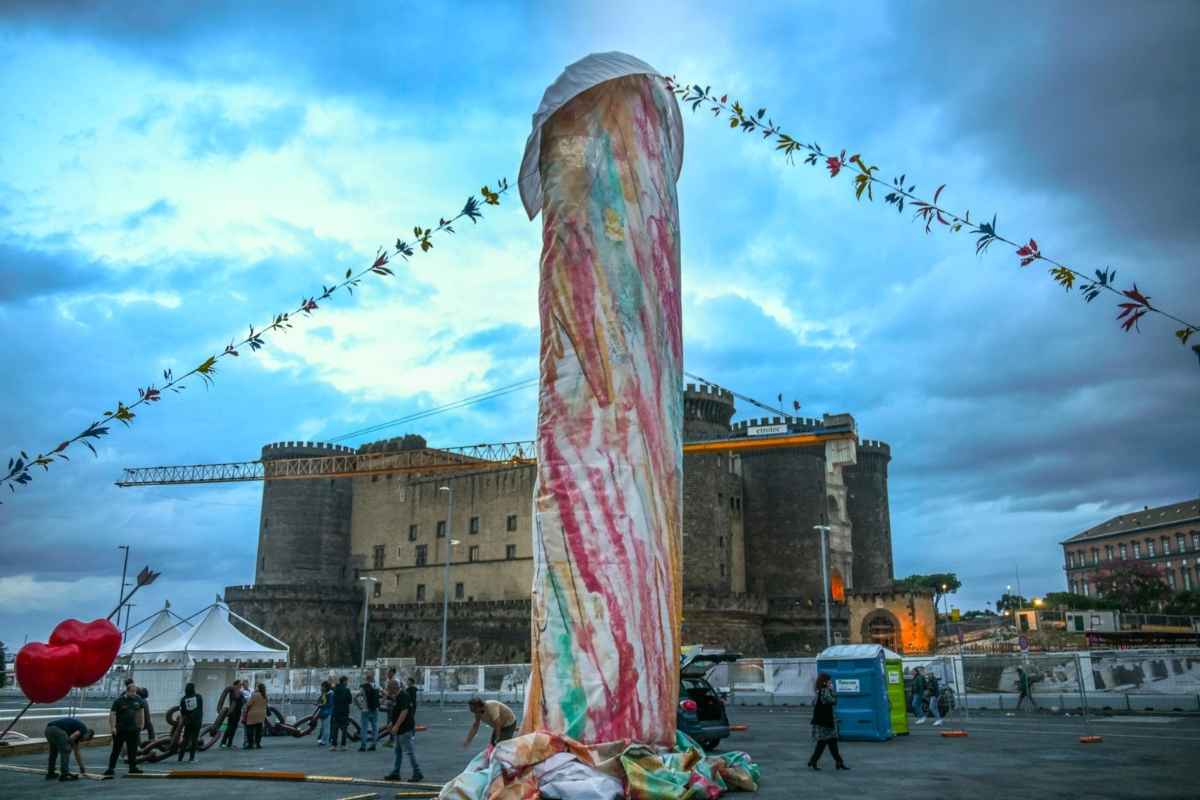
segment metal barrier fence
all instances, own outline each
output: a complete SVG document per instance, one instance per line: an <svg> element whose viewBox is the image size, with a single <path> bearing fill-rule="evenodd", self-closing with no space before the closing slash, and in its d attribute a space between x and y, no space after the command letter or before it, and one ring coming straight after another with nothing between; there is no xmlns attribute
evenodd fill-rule
<svg viewBox="0 0 1200 800"><path fill-rule="evenodd" d="M978 709L1015 711L1019 705L1064 712L1200 712L1200 649L1163 649L1090 651L1037 654L975 654L903 657L906 685L919 665L951 689L954 705L965 713ZM714 667L707 679L735 705L810 705L817 668L817 658L749 658ZM459 703L476 694L522 705L531 670L528 664L504 665L458 665L445 668L445 701ZM353 688L361 682L363 671L358 666L238 670L235 676L265 685L273 703L316 703L322 681L348 676ZM426 704L437 701L444 695L441 667L396 666L402 686L412 677ZM130 667L118 664L102 681L73 701L111 699L120 692ZM191 676L181 669L177 681L163 680L162 667L156 667L161 685L179 683L179 690ZM0 690L0 697L20 695L19 687L12 684ZM379 685L385 677L386 667L369 668ZM1030 692L1022 699L1022 671Z"/></svg>

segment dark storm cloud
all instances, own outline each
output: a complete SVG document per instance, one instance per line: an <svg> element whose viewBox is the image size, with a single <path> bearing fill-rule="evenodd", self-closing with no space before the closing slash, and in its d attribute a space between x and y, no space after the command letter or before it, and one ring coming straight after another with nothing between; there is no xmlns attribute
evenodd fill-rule
<svg viewBox="0 0 1200 800"><path fill-rule="evenodd" d="M21 238L0 240L0 305L9 304L60 293L99 288L111 284L109 274L105 264L82 255L62 237L37 241Z"/></svg>
<svg viewBox="0 0 1200 800"><path fill-rule="evenodd" d="M480 4L424 4L417 15L405 4L341 3L332 14L327 4L310 2L243 3L213 2L200 5L133 0L110 6L54 0L8 3L0 12L14 28L45 30L109 44L136 58L185 78L221 79L227 81L278 81L315 87L327 94L442 102L477 91L481 82L478 65L482 53L491 51L511 63L510 45L528 38L529 31L521 27L522 13ZM492 93L507 94L520 80L509 73L504 81L489 81ZM460 56L447 58L450 49Z"/></svg>
<svg viewBox="0 0 1200 800"><path fill-rule="evenodd" d="M1200 230L1194 223L1192 201L1200 174L1200 83L1200 4L1191 1L1149 2L1104 1L1084 3L1023 2L996 4L923 3L915 7L892 5L896 25L895 50L905 81L918 97L941 108L951 134L990 156L995 174L1015 185L1086 197L1123 236L1194 240Z"/></svg>
<svg viewBox="0 0 1200 800"><path fill-rule="evenodd" d="M244 83L354 100L388 123L425 125L436 138L444 121L466 109L524 122L544 86L564 63L594 49L628 48L665 70L711 58L808 140L861 148L923 183L945 179L976 213L999 211L1002 232L1025 228L1075 267L1113 266L1185 316L1200 312L1192 193L1198 181L1200 3L887 4L862 13L861 25L827 24L804 6L715 16L698 7L655 31L655 42L633 34L653 9L619 10L613 2L530 25L531 14L447 6L412 14L389 6L225 3L100 5L39 2L7 5L8 25L73 37L175 80L207 86ZM764 400L800 398L803 416L850 410L865 437L889 440L894 547L900 562L923 571L957 569L980 585L1010 577L999 565L1021 557L1027 581L1035 561L1042 589L1063 588L1056 541L1106 517L1113 507L1174 502L1199 493L1200 373L1193 355L1173 344L1170 323L1148 318L1141 335L1120 333L1111 297L1087 306L999 251L977 259L967 239L928 236L893 211L829 199L822 170L778 173L744 152L721 126L688 114L688 158L680 185L685 289L704 288L685 319L687 369ZM14 396L14 408L76 409L70 365L121 359L107 393L142 379L122 363L150 364L254 320L220 304L228 288L269 304L322 275L312 264L345 265L341 244L305 241L306 256L256 263L175 263L168 283L139 272L131 286L180 292L182 309L140 308L122 313L121 325L97 321L80 352L70 352L80 334L55 327L51 354L24 350L5 367L31 378ZM193 393L128 438L139 447L120 454L121 463L192 463L246 457L275 434L261 427L324 417L346 400L316 381L291 376L239 380L229 373L210 394ZM98 570L120 530L185 517L188 502L217 532L220 560L202 572L233 582L253 573L254 513L198 504L199 493L170 511L118 492L101 524L107 537L77 568ZM215 102L184 108L174 120L187 153L215 161L302 138L303 112L289 106L234 120ZM523 438L532 432L535 389L457 415L419 422L412 428L438 444ZM87 515L66 516L56 498L102 495L112 473L62 471L27 494L30 538L59 536L64 548L87 535ZM449 350L487 349L513 377L488 375L498 386L534 372L537 331L506 326L455 341L446 331L430 333L430 360ZM95 280L86 258L57 258L48 250L1 261L38 266L0 285L0 298L42 296ZM174 537L146 530L146 550L178 571L193 568L209 529L184 521ZM802 340L744 296L710 296L725 281L755 288L802 321L846 329L816 328ZM404 402L359 409L369 424L433 404L419 392ZM144 132L169 117L172 108L150 101L125 126ZM738 264L756 236L787 242L774 257ZM21 547L19 569L42 571L35 549ZM179 328L168 325L198 308L207 312ZM156 347L136 343L154 330ZM740 417L763 413L739 403Z"/></svg>

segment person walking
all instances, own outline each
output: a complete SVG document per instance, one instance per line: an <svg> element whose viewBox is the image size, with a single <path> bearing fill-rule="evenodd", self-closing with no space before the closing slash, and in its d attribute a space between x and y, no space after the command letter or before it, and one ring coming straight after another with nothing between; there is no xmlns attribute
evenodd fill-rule
<svg viewBox="0 0 1200 800"><path fill-rule="evenodd" d="M917 718L913 724L921 724L925 722L926 718L924 707L926 684L926 679L923 672L923 668L917 666L914 670L914 674L911 686L911 709L913 713Z"/></svg>
<svg viewBox="0 0 1200 800"><path fill-rule="evenodd" d="M339 750L338 739L339 731L341 736L340 750L345 751L348 737L348 729L350 710L353 700L352 694L348 687L348 677L343 675L339 679L332 693L332 729L330 737L331 750Z"/></svg>
<svg viewBox="0 0 1200 800"><path fill-rule="evenodd" d="M385 716L385 720L391 721L396 695L401 691L400 684L396 677L396 670L393 666L387 669L383 690L381 708ZM390 732L390 724L386 724L383 732L385 740L384 747L394 747L394 736Z"/></svg>
<svg viewBox="0 0 1200 800"><path fill-rule="evenodd" d="M392 772L385 776L385 780L401 780L401 772L404 756L407 752L412 771L410 782L417 782L424 779L416 759L413 744L415 729L415 707L412 703L408 691L397 692L389 717L387 730L395 737L394 763Z"/></svg>
<svg viewBox="0 0 1200 800"><path fill-rule="evenodd" d="M1032 695L1030 679L1023 666L1017 666L1017 671L1019 698L1017 704L1017 710L1020 711L1023 703L1027 700L1035 711L1038 707Z"/></svg>
<svg viewBox="0 0 1200 800"><path fill-rule="evenodd" d="M256 688L246 706L246 742L245 749L261 749L262 736L268 708L268 700L264 683L259 683Z"/></svg>
<svg viewBox="0 0 1200 800"><path fill-rule="evenodd" d="M229 704L226 729L221 741L220 747L227 750L232 747L238 725L241 720L245 703L242 691L242 681L236 679L229 689L228 700Z"/></svg>
<svg viewBox="0 0 1200 800"><path fill-rule="evenodd" d="M126 692L116 699L110 708L109 717L109 727L112 732L112 747L107 768L103 775L110 777L114 775L114 770L122 748L126 749L129 768L129 774L139 774L143 771L136 766L140 744L140 733L145 723L145 706L132 679L126 681Z"/></svg>
<svg viewBox="0 0 1200 800"><path fill-rule="evenodd" d="M464 742L463 747L467 748L480 727L481 722L486 722L492 729L490 743L493 747L498 743L512 738L516 728L516 720L514 712L506 705L498 701L489 700L485 701L477 696L468 701L468 705L474 716L474 722Z"/></svg>
<svg viewBox="0 0 1200 800"><path fill-rule="evenodd" d="M819 673L815 683L815 699L812 720L812 738L817 742L814 751L808 762L808 766L814 770L819 770L818 761L827 747L834 758L836 770L848 770L839 753L837 723L835 714L836 698L830 676L826 673Z"/></svg>
<svg viewBox="0 0 1200 800"><path fill-rule="evenodd" d="M188 683L185 687L185 692L179 703L179 711L183 726L183 734L178 756L178 761L182 762L185 752L189 754L189 761L194 761L203 718L203 697L196 693L194 683Z"/></svg>
<svg viewBox="0 0 1200 800"><path fill-rule="evenodd" d="M931 724L935 727L943 725L944 720L941 714L940 707L941 684L937 675L929 674L926 678L925 694L930 714L934 717L934 722Z"/></svg>
<svg viewBox="0 0 1200 800"><path fill-rule="evenodd" d="M80 774L88 774L81 756L80 744L93 738L94 732L78 719L74 717L65 717L53 721L46 726L44 736L49 746L49 759L46 780L57 778L61 781L77 780ZM79 770L79 774L69 772L69 756L73 751ZM56 758L61 760L60 770L56 774L55 767Z"/></svg>
<svg viewBox="0 0 1200 800"><path fill-rule="evenodd" d="M378 714L380 706L380 692L374 681L373 673L367 672L354 701L360 710L360 752L375 750L378 739Z"/></svg>
<svg viewBox="0 0 1200 800"><path fill-rule="evenodd" d="M319 725L317 737L317 745L322 746L326 745L330 735L330 718L332 714L333 701L332 697L333 687L330 681L326 680L321 682L321 689L316 711Z"/></svg>

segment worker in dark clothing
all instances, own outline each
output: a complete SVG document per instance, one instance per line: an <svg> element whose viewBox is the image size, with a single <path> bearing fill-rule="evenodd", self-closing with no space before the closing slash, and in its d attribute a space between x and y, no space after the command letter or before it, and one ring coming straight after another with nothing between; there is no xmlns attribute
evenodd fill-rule
<svg viewBox="0 0 1200 800"><path fill-rule="evenodd" d="M78 780L78 775L69 772L69 754L74 751L80 774L87 774L80 752L80 743L92 739L95 733L75 717L64 717L47 724L44 735L49 745L49 756L48 771L46 776L48 780L57 777L61 781ZM60 773L55 772L55 758L61 759Z"/></svg>
<svg viewBox="0 0 1200 800"><path fill-rule="evenodd" d="M178 755L178 760L182 761L186 750L189 754L189 761L194 761L199 736L203 720L203 697L195 692L194 683L188 683L185 688L185 693L179 704L179 711L183 727L183 735Z"/></svg>
<svg viewBox="0 0 1200 800"><path fill-rule="evenodd" d="M143 702L145 710L145 726L143 730L146 731L147 741L152 741L156 738L152 719L152 715L149 709L148 698L148 690L144 687L138 687L137 693L139 697Z"/></svg>
<svg viewBox="0 0 1200 800"><path fill-rule="evenodd" d="M413 737L415 730L415 706L411 705L410 692L404 691L397 694L389 716L387 730L396 736L393 771L385 776L385 780L400 781L404 755L408 755L412 771L410 782L418 782L424 779L416 759L413 744Z"/></svg>
<svg viewBox="0 0 1200 800"><path fill-rule="evenodd" d="M333 692L333 707L332 716L333 726L330 740L331 750L335 751L339 749L338 742L338 736L339 730L341 735L340 750L345 751L348 737L348 726L351 706L353 702L353 696L351 691L348 687L348 676L341 676Z"/></svg>
<svg viewBox="0 0 1200 800"><path fill-rule="evenodd" d="M414 678L410 677L407 680L407 684L406 691L409 697L411 708L414 715L417 707L418 689Z"/></svg>
<svg viewBox="0 0 1200 800"><path fill-rule="evenodd" d="M229 690L228 700L230 705L227 717L227 727L219 747L226 749L231 748L234 740L238 724L241 719L245 701L245 697L242 691L242 680L235 680Z"/></svg>
<svg viewBox="0 0 1200 800"><path fill-rule="evenodd" d="M1026 671L1023 667L1017 666L1018 680L1018 686L1019 696L1017 704L1017 710L1020 711L1024 702L1027 700L1036 711L1038 707L1032 695L1031 684L1032 683Z"/></svg>
<svg viewBox="0 0 1200 800"><path fill-rule="evenodd" d="M126 691L114 701L109 713L109 725L112 732L112 746L108 766L104 774L110 777L114 775L114 770L122 747L126 748L130 774L138 774L142 772L137 766L138 751L140 746L140 732L144 726L146 712L144 703L138 695L136 686L131 679L126 684Z"/></svg>

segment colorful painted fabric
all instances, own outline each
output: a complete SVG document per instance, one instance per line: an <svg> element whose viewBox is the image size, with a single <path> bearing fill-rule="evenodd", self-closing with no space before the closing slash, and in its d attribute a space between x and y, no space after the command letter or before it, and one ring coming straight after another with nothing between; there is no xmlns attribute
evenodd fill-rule
<svg viewBox="0 0 1200 800"><path fill-rule="evenodd" d="M682 356L678 214L673 163L682 144L672 125L679 109L660 77L628 74L599 84L571 99L544 123L541 133L540 169L544 239L540 273L541 379L537 435L538 473L535 500L532 671L522 731L555 731L587 744L618 741L670 746L675 733L681 605Z"/></svg>
<svg viewBox="0 0 1200 800"><path fill-rule="evenodd" d="M445 785L439 800L531 800L542 797L569 800L700 800L714 800L728 791L758 791L759 769L746 753L735 751L707 756L697 744L680 733L675 748L669 749L617 742L589 747L559 734L535 733L504 741L473 758L466 771Z"/></svg>

